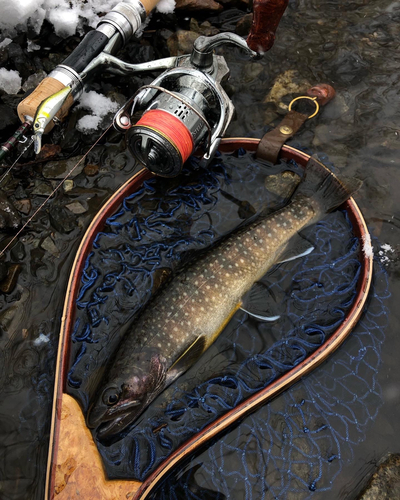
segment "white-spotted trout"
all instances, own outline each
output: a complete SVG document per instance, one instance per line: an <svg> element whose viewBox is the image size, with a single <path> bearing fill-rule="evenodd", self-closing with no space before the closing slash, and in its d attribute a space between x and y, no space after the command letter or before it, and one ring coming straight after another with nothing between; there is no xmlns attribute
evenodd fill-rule
<svg viewBox="0 0 400 500"><path fill-rule="evenodd" d="M343 183L321 164L311 160L306 168L304 176L289 204L272 215L261 218L247 228L234 234L173 279L170 283L149 305L134 324L121 343L97 394L97 398L89 410L87 421L89 427L98 428L97 433L100 438L114 436L129 426L163 390L193 365L219 335L240 306L257 317L262 309L257 283L275 263L308 253L311 248L304 248L305 240L298 236L298 232L321 219L325 214L341 205L360 185L360 181L352 179Z"/></svg>

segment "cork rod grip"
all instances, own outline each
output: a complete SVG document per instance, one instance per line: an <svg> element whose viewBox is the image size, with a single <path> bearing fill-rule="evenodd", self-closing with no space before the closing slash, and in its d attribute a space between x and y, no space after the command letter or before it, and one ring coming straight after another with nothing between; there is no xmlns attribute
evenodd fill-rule
<svg viewBox="0 0 400 500"><path fill-rule="evenodd" d="M155 7L159 2L161 0L140 0L140 1L145 9L147 14L149 14Z"/></svg>
<svg viewBox="0 0 400 500"><path fill-rule="evenodd" d="M57 80L51 77L46 77L36 88L32 93L19 103L17 110L21 122L25 122L27 117L34 119L37 109L43 100L64 88L65 86ZM74 101L72 96L69 95L65 103L56 115L56 116L61 122L67 116L68 112ZM52 121L47 127L45 131L47 133L53 128L54 122Z"/></svg>

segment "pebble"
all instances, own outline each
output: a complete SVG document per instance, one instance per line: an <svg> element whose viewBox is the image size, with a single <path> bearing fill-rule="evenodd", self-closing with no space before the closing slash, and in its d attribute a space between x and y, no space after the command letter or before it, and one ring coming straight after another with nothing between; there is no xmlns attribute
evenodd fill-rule
<svg viewBox="0 0 400 500"><path fill-rule="evenodd" d="M58 258L60 256L60 252L59 250L49 235L41 244L41 248L45 250L52 255Z"/></svg>
<svg viewBox="0 0 400 500"><path fill-rule="evenodd" d="M76 225L75 217L71 213L71 212L67 210L63 207L57 206L53 206L49 212L49 216L50 222L52 226L57 232L64 233L68 233L75 229Z"/></svg>
<svg viewBox="0 0 400 500"><path fill-rule="evenodd" d="M389 454L386 459L382 462L378 466L375 472L372 476L363 492L359 495L358 500L385 500L400 499L400 454Z"/></svg>
<svg viewBox="0 0 400 500"><path fill-rule="evenodd" d="M0 291L7 294L11 293L14 289L17 283L19 273L21 269L21 265L17 264L12 264L8 266L8 273L6 277L0 284Z"/></svg>
<svg viewBox="0 0 400 500"><path fill-rule="evenodd" d="M42 196L46 197L50 195L53 191L53 189L50 185L43 182L41 183L37 183L31 193L38 196Z"/></svg>
<svg viewBox="0 0 400 500"><path fill-rule="evenodd" d="M52 144L46 144L44 145L43 145L41 150L39 154L37 155L37 159L44 160L46 160L54 157L60 154L62 149L60 145Z"/></svg>
<svg viewBox="0 0 400 500"><path fill-rule="evenodd" d="M0 193L0 229L17 229L21 223L21 219L15 207L7 197L4 193Z"/></svg>
<svg viewBox="0 0 400 500"><path fill-rule="evenodd" d="M84 171L85 174L90 177L93 176L97 175L99 171L99 166L95 164L89 164L85 166Z"/></svg>
<svg viewBox="0 0 400 500"><path fill-rule="evenodd" d="M28 199L23 199L21 200L16 200L14 203L14 205L19 212L24 214L27 215L30 213L31 209L31 201Z"/></svg>
<svg viewBox="0 0 400 500"><path fill-rule="evenodd" d="M36 88L41 81L45 78L47 77L47 73L45 71L41 70L29 76L26 80L22 87L22 90L26 92L28 90Z"/></svg>
<svg viewBox="0 0 400 500"><path fill-rule="evenodd" d="M81 160L82 156L73 157L66 160L50 161L43 167L42 174L46 179L62 179L75 167L77 163ZM70 178L74 178L82 172L84 168L84 161L82 161L75 169L70 176Z"/></svg>
<svg viewBox="0 0 400 500"><path fill-rule="evenodd" d="M80 202L72 202L74 203L67 204L66 207L69 210L73 213L76 214L82 214L88 211L87 210Z"/></svg>
<svg viewBox="0 0 400 500"><path fill-rule="evenodd" d="M64 181L63 186L64 192L68 192L72 190L74 186L74 181L69 179L68 179Z"/></svg>
<svg viewBox="0 0 400 500"><path fill-rule="evenodd" d="M24 259L26 255L25 248L22 242L18 241L12 248L10 252L11 259L16 262L20 262Z"/></svg>
<svg viewBox="0 0 400 500"><path fill-rule="evenodd" d="M301 78L296 70L288 70L279 75L276 79L273 86L263 102L265 103L270 102L274 102L279 109L288 110L288 105L282 102L283 97L289 94L296 93L305 93L306 91L311 85L307 80Z"/></svg>
<svg viewBox="0 0 400 500"><path fill-rule="evenodd" d="M15 199L19 200L27 198L27 195L21 184L19 184L15 190L13 194L14 194Z"/></svg>

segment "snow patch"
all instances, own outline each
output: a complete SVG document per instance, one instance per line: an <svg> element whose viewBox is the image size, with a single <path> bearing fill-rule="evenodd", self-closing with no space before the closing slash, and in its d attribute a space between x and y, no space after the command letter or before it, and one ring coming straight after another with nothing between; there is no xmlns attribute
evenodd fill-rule
<svg viewBox="0 0 400 500"><path fill-rule="evenodd" d="M12 43L12 40L10 38L6 38L1 42L0 43L0 48L3 48L7 46L11 43Z"/></svg>
<svg viewBox="0 0 400 500"><path fill-rule="evenodd" d="M379 250L378 254L380 262L386 265L388 265L391 261L390 254L393 254L395 251L393 247L390 246L392 245L386 244L382 244L381 246L381 250Z"/></svg>
<svg viewBox="0 0 400 500"><path fill-rule="evenodd" d="M366 257L369 258L369 257L373 257L374 254L373 249L371 242L371 239L369 233L367 233L367 234L363 236L363 251Z"/></svg>
<svg viewBox="0 0 400 500"><path fill-rule="evenodd" d="M8 94L17 94L21 87L22 81L18 71L13 70L8 70L5 68L0 68L0 89L4 91Z"/></svg>
<svg viewBox="0 0 400 500"><path fill-rule="evenodd" d="M98 128L102 120L108 113L117 111L119 107L118 103L110 99L105 96L94 91L82 93L79 105L76 107L89 110L92 114L82 117L77 124L77 129L82 132L92 132Z"/></svg>
<svg viewBox="0 0 400 500"><path fill-rule="evenodd" d="M110 11L120 0L26 0L20 1L0 0L0 10L1 14L0 23L0 30L2 34L13 35L18 32L25 31L28 25L32 27L38 34L45 19L53 24L56 32L60 36L69 36L82 29L83 25L88 25L92 27L96 27L100 19L99 14Z"/></svg>
<svg viewBox="0 0 400 500"><path fill-rule="evenodd" d="M50 339L45 335L42 332L33 342L34 345L37 346L48 343Z"/></svg>
<svg viewBox="0 0 400 500"><path fill-rule="evenodd" d="M166 14L174 12L175 7L176 3L175 0L160 0L156 8L157 11L161 13Z"/></svg>

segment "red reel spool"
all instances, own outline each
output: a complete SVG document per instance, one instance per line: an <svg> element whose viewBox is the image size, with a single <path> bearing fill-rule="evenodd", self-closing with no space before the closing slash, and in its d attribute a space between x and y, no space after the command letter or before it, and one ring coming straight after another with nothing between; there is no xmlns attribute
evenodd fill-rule
<svg viewBox="0 0 400 500"><path fill-rule="evenodd" d="M181 120L166 111L159 109L154 109L146 112L136 124L136 126L143 126L151 129L165 137L179 152L182 158L182 163L185 163L194 150L194 144L192 136L187 127L183 124Z"/></svg>

